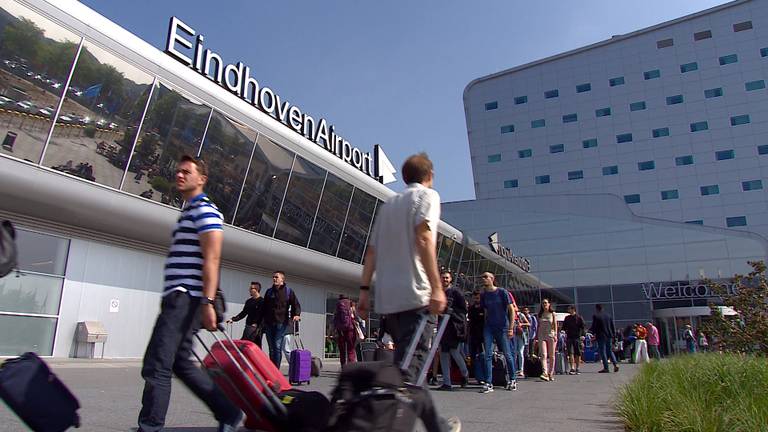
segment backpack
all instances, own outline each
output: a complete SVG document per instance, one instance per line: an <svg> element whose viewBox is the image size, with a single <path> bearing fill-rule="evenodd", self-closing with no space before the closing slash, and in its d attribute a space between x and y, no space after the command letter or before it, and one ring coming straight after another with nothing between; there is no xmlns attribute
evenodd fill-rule
<svg viewBox="0 0 768 432"><path fill-rule="evenodd" d="M0 277L4 277L17 267L17 263L18 253L15 241L15 229L9 220L4 220L0 226Z"/></svg>
<svg viewBox="0 0 768 432"><path fill-rule="evenodd" d="M350 301L347 299L342 299L337 302L334 317L334 327L338 330L344 330L348 331L354 328L354 319L351 312Z"/></svg>

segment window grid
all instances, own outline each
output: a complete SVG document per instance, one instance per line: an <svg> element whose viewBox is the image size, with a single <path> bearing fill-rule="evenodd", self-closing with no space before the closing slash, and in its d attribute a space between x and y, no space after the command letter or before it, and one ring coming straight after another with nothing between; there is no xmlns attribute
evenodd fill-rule
<svg viewBox="0 0 768 432"><path fill-rule="evenodd" d="M638 162L637 167L638 165L638 170L641 171L651 170L655 169L655 161L644 161L642 162Z"/></svg>
<svg viewBox="0 0 768 432"><path fill-rule="evenodd" d="M526 96L518 96L520 97L515 97L514 100L515 105L517 105L524 104L528 102L528 97Z"/></svg>
<svg viewBox="0 0 768 432"><path fill-rule="evenodd" d="M750 117L749 115L737 115L739 116L734 116L730 118L730 122L732 126L735 126L747 124L751 122Z"/></svg>
<svg viewBox="0 0 768 432"><path fill-rule="evenodd" d="M514 179L510 180L505 180L504 183L504 188L516 188L519 186L519 182L518 179Z"/></svg>
<svg viewBox="0 0 768 432"><path fill-rule="evenodd" d="M732 54L728 55L719 57L719 64L722 66L735 63L738 62L738 58L737 54Z"/></svg>
<svg viewBox="0 0 768 432"><path fill-rule="evenodd" d="M550 153L561 153L565 151L564 146L564 144L558 144L556 145L552 145L549 147Z"/></svg>
<svg viewBox="0 0 768 432"><path fill-rule="evenodd" d="M692 63L688 63L680 65L680 71L681 73L685 73L694 71L698 70L698 66L697 62L690 62Z"/></svg>
<svg viewBox="0 0 768 432"><path fill-rule="evenodd" d="M676 95L672 96L666 97L666 103L667 105L671 105L680 104L684 102L684 98L683 95Z"/></svg>
<svg viewBox="0 0 768 432"><path fill-rule="evenodd" d="M632 133L624 133L626 134L622 134L616 135L616 142L619 143L623 143L632 142L633 138Z"/></svg>
<svg viewBox="0 0 768 432"><path fill-rule="evenodd" d="M656 46L657 44L657 49L660 49L670 47L674 45L674 40L671 38L667 38L669 39L665 39L657 41Z"/></svg>
<svg viewBox="0 0 768 432"><path fill-rule="evenodd" d="M708 185L704 186L700 186L700 192L702 196L717 195L719 194L719 185Z"/></svg>
<svg viewBox="0 0 768 432"><path fill-rule="evenodd" d="M661 191L661 199L664 200L668 200L679 199L679 193L677 189L672 189L674 190L669 190Z"/></svg>
<svg viewBox="0 0 768 432"><path fill-rule="evenodd" d="M539 119L531 121L531 128L540 128L545 127L546 123L545 119Z"/></svg>
<svg viewBox="0 0 768 432"><path fill-rule="evenodd" d="M591 83L583 83L585 84L580 84L576 86L576 92L578 93L582 93L591 91Z"/></svg>
<svg viewBox="0 0 768 432"><path fill-rule="evenodd" d="M734 24L733 25L733 31L735 32L739 32L752 29L753 28L752 21L744 21L746 22L742 22Z"/></svg>
<svg viewBox="0 0 768 432"><path fill-rule="evenodd" d="M576 122L578 119L578 117L576 113L571 113L573 114L567 114L562 116L562 122L565 123L569 123Z"/></svg>
<svg viewBox="0 0 768 432"><path fill-rule="evenodd" d="M496 110L498 107L498 102L496 101L491 101L493 102L489 102L485 103L485 110L487 111Z"/></svg>
<svg viewBox="0 0 768 432"><path fill-rule="evenodd" d="M612 166L607 166L602 168L602 172L603 176L616 175L618 174L618 168L617 164Z"/></svg>
<svg viewBox="0 0 768 432"><path fill-rule="evenodd" d="M519 158L528 158L532 157L532 149L522 149L524 150L519 150L518 153Z"/></svg>
<svg viewBox="0 0 768 432"><path fill-rule="evenodd" d="M582 141L583 148L587 149L588 148L593 148L598 146L598 142L596 138L590 138L592 139L587 139Z"/></svg>
<svg viewBox="0 0 768 432"><path fill-rule="evenodd" d="M493 163L500 162L501 160L501 153L497 154L488 155L487 158L488 163Z"/></svg>
<svg viewBox="0 0 768 432"><path fill-rule="evenodd" d="M742 190L745 191L759 190L763 189L762 180L758 179L758 180L743 181L742 184Z"/></svg>
<svg viewBox="0 0 768 432"><path fill-rule="evenodd" d="M607 108L601 108L596 110L595 113L596 117L600 117L611 116L611 108L609 107L605 107Z"/></svg>
<svg viewBox="0 0 768 432"><path fill-rule="evenodd" d="M726 219L726 223L727 227L734 227L745 226L747 225L747 221L745 216L738 216L734 217L727 217Z"/></svg>
<svg viewBox="0 0 768 432"><path fill-rule="evenodd" d="M748 91L752 91L756 90L765 89L766 88L765 81L763 80L757 80L755 81L746 82L745 85L745 90Z"/></svg>
<svg viewBox="0 0 768 432"><path fill-rule="evenodd" d="M583 179L584 175L582 170L578 170L576 171L572 171L568 172L568 180L576 180Z"/></svg>
<svg viewBox="0 0 768 432"><path fill-rule="evenodd" d="M617 77L609 79L609 86L612 87L623 85L625 84L625 79L622 75L621 77Z"/></svg>
<svg viewBox="0 0 768 432"><path fill-rule="evenodd" d="M538 185L542 184L546 184L550 183L550 176L548 175L539 175L541 176L536 176L535 181L536 184Z"/></svg>
<svg viewBox="0 0 768 432"><path fill-rule="evenodd" d="M714 88L705 90L704 92L705 98L712 98L719 97L723 96L723 89L720 87L716 88Z"/></svg>
<svg viewBox="0 0 768 432"><path fill-rule="evenodd" d="M691 165L694 163L694 159L692 155L687 155L683 156L680 156L675 158L675 162L676 166L680 166Z"/></svg>
<svg viewBox="0 0 768 432"><path fill-rule="evenodd" d="M706 31L702 31L694 33L694 41L698 41L707 39L712 38L712 34L710 30L704 30Z"/></svg>
<svg viewBox="0 0 768 432"><path fill-rule="evenodd" d="M500 127L501 134L511 133L515 131L514 125L505 125Z"/></svg>
<svg viewBox="0 0 768 432"><path fill-rule="evenodd" d="M559 90L557 89L552 89L554 90L549 90L544 92L544 95L545 99L550 99L559 97Z"/></svg>
<svg viewBox="0 0 768 432"><path fill-rule="evenodd" d="M717 162L718 161L733 159L735 158L735 154L734 150L724 150L722 151L717 151L715 154Z"/></svg>
<svg viewBox="0 0 768 432"><path fill-rule="evenodd" d="M645 110L646 108L646 102L644 101L637 101L639 102L634 102L629 104L630 111L634 111Z"/></svg>
<svg viewBox="0 0 768 432"><path fill-rule="evenodd" d="M624 195L624 200L626 204L634 204L639 203L641 202L639 194L632 194L628 195Z"/></svg>
<svg viewBox="0 0 768 432"><path fill-rule="evenodd" d="M664 128L653 129L652 132L652 137L654 138L665 137L670 135L670 131L668 127L664 127Z"/></svg>
<svg viewBox="0 0 768 432"><path fill-rule="evenodd" d="M708 130L708 122L706 121L701 121L699 122L695 122L690 124L690 131L692 132L696 132Z"/></svg>
<svg viewBox="0 0 768 432"><path fill-rule="evenodd" d="M647 80L655 79L660 78L661 74L659 69L654 69L656 70L652 70L644 72L644 79Z"/></svg>

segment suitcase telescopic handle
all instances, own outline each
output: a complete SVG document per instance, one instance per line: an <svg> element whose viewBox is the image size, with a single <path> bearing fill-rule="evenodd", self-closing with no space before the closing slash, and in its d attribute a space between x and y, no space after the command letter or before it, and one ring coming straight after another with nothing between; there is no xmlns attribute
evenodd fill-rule
<svg viewBox="0 0 768 432"><path fill-rule="evenodd" d="M423 386L426 376L427 369L431 367L432 361L445 331L450 320L451 311L449 307L438 319L439 323L437 333L434 338L427 357L418 375L417 382L414 384L419 387ZM415 355L416 348L426 328L427 323L430 318L430 314L425 311L420 321L417 329L412 338L405 356L402 361L400 368L404 371L408 369Z"/></svg>

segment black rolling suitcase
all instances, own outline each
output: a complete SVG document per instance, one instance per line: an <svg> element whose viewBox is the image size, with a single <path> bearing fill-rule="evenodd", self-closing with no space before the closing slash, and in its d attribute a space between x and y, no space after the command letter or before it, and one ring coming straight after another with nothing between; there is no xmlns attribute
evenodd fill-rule
<svg viewBox="0 0 768 432"><path fill-rule="evenodd" d="M507 368L507 363L506 359L503 354L498 352L494 352L492 360L492 373L491 382L493 386L498 386L502 387L506 386L508 381Z"/></svg>
<svg viewBox="0 0 768 432"><path fill-rule="evenodd" d="M62 432L73 426L80 427L80 421L77 411L80 407L78 400L36 354L29 352L18 357L5 361L0 368L0 397L4 400L11 410L15 412L33 432Z"/></svg>
<svg viewBox="0 0 768 432"><path fill-rule="evenodd" d="M425 314L400 366L386 361L363 362L347 364L341 374L337 385L332 394L330 422L326 432L389 432L412 431L417 421L417 407L423 393L423 386L426 376L426 370L430 367L440 341L450 319L448 314L443 315L428 356L418 376L416 383L406 383L401 370L407 369L414 355L417 342L426 327L429 316Z"/></svg>

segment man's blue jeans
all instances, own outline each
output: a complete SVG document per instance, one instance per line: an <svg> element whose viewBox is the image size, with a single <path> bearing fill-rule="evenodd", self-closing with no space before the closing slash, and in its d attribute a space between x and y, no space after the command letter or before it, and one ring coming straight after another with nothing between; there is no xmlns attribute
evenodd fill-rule
<svg viewBox="0 0 768 432"><path fill-rule="evenodd" d="M608 359L610 358L611 362L615 365L617 365L617 361L615 356L611 348L611 339L607 337L597 338L597 345L599 354L603 364L603 368L608 371L609 365Z"/></svg>
<svg viewBox="0 0 768 432"><path fill-rule="evenodd" d="M267 324L265 327L265 333L269 349L269 356L274 365L279 368L282 360L282 355L284 347L284 339L287 327L285 323L278 324Z"/></svg>
<svg viewBox="0 0 768 432"><path fill-rule="evenodd" d="M516 381L516 376L514 372L516 370L514 356L513 358L507 327L500 329L492 329L486 326L484 330L485 360L487 382L492 384L493 378L492 372L493 346L494 341L497 346L502 352L506 360L506 372L507 378L505 382Z"/></svg>

